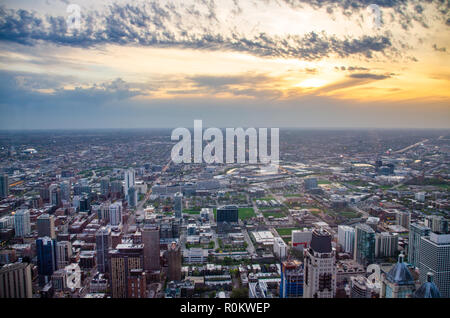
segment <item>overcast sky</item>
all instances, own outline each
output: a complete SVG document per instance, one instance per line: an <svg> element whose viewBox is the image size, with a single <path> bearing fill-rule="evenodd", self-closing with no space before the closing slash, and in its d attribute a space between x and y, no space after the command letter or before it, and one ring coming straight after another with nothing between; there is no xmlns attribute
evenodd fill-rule
<svg viewBox="0 0 450 318"><path fill-rule="evenodd" d="M167 0L163 1L7 0L0 3L0 129L192 127L194 119L202 119L204 127L327 127L450 128L450 14L448 1L377 0ZM79 27L68 22L68 4L77 4L80 9Z"/></svg>

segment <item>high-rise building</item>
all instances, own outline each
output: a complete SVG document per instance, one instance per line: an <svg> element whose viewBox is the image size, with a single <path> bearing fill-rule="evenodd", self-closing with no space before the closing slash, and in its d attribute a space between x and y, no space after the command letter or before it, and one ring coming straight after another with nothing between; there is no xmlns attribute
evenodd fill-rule
<svg viewBox="0 0 450 318"><path fill-rule="evenodd" d="M133 186L128 188L128 197L127 195L128 201L128 205L131 207L136 207L138 202L137 190L135 186Z"/></svg>
<svg viewBox="0 0 450 318"><path fill-rule="evenodd" d="M433 281L434 275L430 272L427 273L427 278L426 282L421 285L415 292L414 294L414 298L441 298L440 292L438 288L434 282Z"/></svg>
<svg viewBox="0 0 450 318"><path fill-rule="evenodd" d="M233 205L226 205L228 206L223 206L217 209L216 214L217 223L225 222L232 223L237 223L238 221L238 207Z"/></svg>
<svg viewBox="0 0 450 318"><path fill-rule="evenodd" d="M305 190L309 190L314 189L318 187L318 183L316 178L305 178L304 181Z"/></svg>
<svg viewBox="0 0 450 318"><path fill-rule="evenodd" d="M55 239L56 238L54 221L54 216L52 215L46 214L42 214L37 218L37 222L38 237L49 237L53 239Z"/></svg>
<svg viewBox="0 0 450 318"><path fill-rule="evenodd" d="M116 181L112 181L110 187L111 193L116 195L122 193L123 189L123 186L121 181L117 180Z"/></svg>
<svg viewBox="0 0 450 318"><path fill-rule="evenodd" d="M415 289L415 282L413 277L410 271L407 266L404 262L404 255L400 254L398 258L398 262L386 273L382 273L381 284L381 291L380 298L408 298L412 297Z"/></svg>
<svg viewBox="0 0 450 318"><path fill-rule="evenodd" d="M105 196L109 196L108 195L110 191L110 181L109 177L105 176L106 177L101 178L100 183L100 191L101 195Z"/></svg>
<svg viewBox="0 0 450 318"><path fill-rule="evenodd" d="M22 263L18 262L5 265L0 268L0 298L32 298L32 282L31 265L27 263Z"/></svg>
<svg viewBox="0 0 450 318"><path fill-rule="evenodd" d="M450 234L441 234L432 232L427 236L421 237L419 252L419 271L420 275L419 278L421 283L425 283L427 278L427 273L429 272L433 274L435 283L439 290L443 298L450 298Z"/></svg>
<svg viewBox="0 0 450 318"><path fill-rule="evenodd" d="M334 248L332 248L332 237L330 233L322 228L313 230L310 247L304 250L304 298L334 298L336 291L336 268L335 261L336 253Z"/></svg>
<svg viewBox="0 0 450 318"><path fill-rule="evenodd" d="M70 185L69 181L65 180L67 181L62 181L60 184L60 188L61 200L63 200L67 202L71 201L70 200L71 185Z"/></svg>
<svg viewBox="0 0 450 318"><path fill-rule="evenodd" d="M374 262L375 254L375 232L371 227L366 224L358 224L355 228L355 235L354 256L354 260L359 263L366 266Z"/></svg>
<svg viewBox="0 0 450 318"><path fill-rule="evenodd" d="M167 256L168 254L168 277L169 281L180 281L181 279L181 270L182 258L180 245L174 242L172 242L168 247Z"/></svg>
<svg viewBox="0 0 450 318"><path fill-rule="evenodd" d="M70 241L59 241L56 246L56 250L57 266L58 269L63 269L70 264L70 259L72 256L72 245Z"/></svg>
<svg viewBox="0 0 450 318"><path fill-rule="evenodd" d="M410 214L409 212L401 211L397 211L396 216L396 221L397 225L399 225L407 229L409 229L410 221Z"/></svg>
<svg viewBox="0 0 450 318"><path fill-rule="evenodd" d="M110 216L110 224L114 226L117 226L122 223L122 206L120 202L116 202L112 204L111 204L109 208Z"/></svg>
<svg viewBox="0 0 450 318"><path fill-rule="evenodd" d="M345 253L349 253L353 255L354 250L355 238L355 229L352 227L344 225L339 225L338 228L338 244L342 245L342 249Z"/></svg>
<svg viewBox="0 0 450 318"><path fill-rule="evenodd" d="M430 235L430 229L424 225L419 223L411 223L410 226L409 238L408 249L408 262L414 267L419 267L419 251L420 247L421 237Z"/></svg>
<svg viewBox="0 0 450 318"><path fill-rule="evenodd" d="M145 272L141 269L132 269L128 278L128 290L127 294L129 298L146 298L146 293L147 289L146 278Z"/></svg>
<svg viewBox="0 0 450 318"><path fill-rule="evenodd" d="M22 209L17 211L14 215L14 220L15 236L18 237L23 237L28 235L31 233L30 214L29 210L25 209Z"/></svg>
<svg viewBox="0 0 450 318"><path fill-rule="evenodd" d="M144 245L144 271L153 271L160 270L160 230L158 225L145 224L142 230L142 242Z"/></svg>
<svg viewBox="0 0 450 318"><path fill-rule="evenodd" d="M50 204L57 207L61 206L61 191L58 185L56 184L51 184L49 187Z"/></svg>
<svg viewBox="0 0 450 318"><path fill-rule="evenodd" d="M280 291L280 298L298 298L303 296L303 291L304 275L303 266L301 262L294 260L289 260L282 262L281 274Z"/></svg>
<svg viewBox="0 0 450 318"><path fill-rule="evenodd" d="M441 234L445 234L449 233L448 226L448 220L443 217L444 216L431 215L433 216L427 216L425 219L425 226L429 227L431 230L433 232Z"/></svg>
<svg viewBox="0 0 450 318"><path fill-rule="evenodd" d="M182 218L183 204L183 196L181 192L177 192L174 196L174 203L175 217L178 218Z"/></svg>
<svg viewBox="0 0 450 318"><path fill-rule="evenodd" d="M102 227L97 231L96 236L96 244L97 268L100 273L104 273L109 272L109 250L111 247L111 229L108 227Z"/></svg>
<svg viewBox="0 0 450 318"><path fill-rule="evenodd" d="M288 249L287 245L281 237L275 237L274 240L273 247L273 251L275 256L282 260L286 258L287 254L287 249Z"/></svg>
<svg viewBox="0 0 450 318"><path fill-rule="evenodd" d="M56 241L48 237L45 237L36 239L37 264L38 265L39 281L40 285L44 285L49 282L54 271L57 270L56 245Z"/></svg>
<svg viewBox="0 0 450 318"><path fill-rule="evenodd" d="M8 175L5 174L0 176L0 198L4 198L8 197L9 193L9 184Z"/></svg>
<svg viewBox="0 0 450 318"><path fill-rule="evenodd" d="M398 234L396 233L383 232L381 233L377 233L375 237L375 258L390 257L395 256L398 250Z"/></svg>
<svg viewBox="0 0 450 318"><path fill-rule="evenodd" d="M135 184L135 172L133 168L131 168L124 171L124 192L127 197L129 188L134 186Z"/></svg>
<svg viewBox="0 0 450 318"><path fill-rule="evenodd" d="M350 298L378 298L380 291L379 284L371 282L369 279L363 276L350 276Z"/></svg>
<svg viewBox="0 0 450 318"><path fill-rule="evenodd" d="M111 274L110 273L111 285L111 293L113 298L126 298L131 297L128 293L128 283L132 270L143 270L143 244L122 243L116 246L116 249L109 251L110 258Z"/></svg>

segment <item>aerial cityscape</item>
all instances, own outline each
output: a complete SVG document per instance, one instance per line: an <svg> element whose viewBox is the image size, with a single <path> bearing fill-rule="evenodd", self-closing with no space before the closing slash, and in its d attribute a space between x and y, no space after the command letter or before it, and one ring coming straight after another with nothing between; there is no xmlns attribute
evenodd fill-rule
<svg viewBox="0 0 450 318"><path fill-rule="evenodd" d="M450 298L450 126L449 3L444 1L365 1L247 0L128 1L6 0L0 4L0 231L0 298L73 298L218 299L349 298Z"/></svg>

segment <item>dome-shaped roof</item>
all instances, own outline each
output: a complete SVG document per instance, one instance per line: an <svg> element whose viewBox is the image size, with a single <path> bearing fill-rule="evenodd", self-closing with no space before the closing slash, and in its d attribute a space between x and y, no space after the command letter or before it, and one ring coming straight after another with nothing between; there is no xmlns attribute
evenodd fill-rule
<svg viewBox="0 0 450 318"><path fill-rule="evenodd" d="M436 285L433 281L433 274L429 272L428 274L427 272L427 281L423 284L421 286L414 294L415 299L416 298L440 298L440 293Z"/></svg>
<svg viewBox="0 0 450 318"><path fill-rule="evenodd" d="M400 285L405 285L414 284L414 279L407 266L403 261L404 255L400 254L398 259L398 263L394 265L392 269L387 273L386 278L391 282Z"/></svg>

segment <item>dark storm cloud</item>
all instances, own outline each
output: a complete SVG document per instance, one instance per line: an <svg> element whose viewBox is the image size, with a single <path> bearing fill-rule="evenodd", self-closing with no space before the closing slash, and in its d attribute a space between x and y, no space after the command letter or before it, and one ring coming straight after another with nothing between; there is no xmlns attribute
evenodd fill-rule
<svg viewBox="0 0 450 318"><path fill-rule="evenodd" d="M354 74L350 74L349 76L350 78L361 79L366 79L381 80L389 78L394 74L387 74L381 75L383 74L362 73L356 73Z"/></svg>
<svg viewBox="0 0 450 318"><path fill-rule="evenodd" d="M170 4L163 6L152 2L144 6L122 5L111 5L107 14L92 12L82 18L82 27L79 31L72 33L68 32L66 21L63 17L47 16L43 17L34 12L23 10L13 10L0 7L0 40L29 45L34 45L40 41L50 42L59 45L79 47L90 47L104 44L135 45L161 47L172 47L214 50L227 50L247 53L264 57L299 58L310 60L319 59L335 54L342 58L352 55L359 55L370 59L376 52L385 54L393 50L391 39L384 35L340 38L323 32L311 32L304 35L296 35L272 36L265 33L260 33L256 35L245 35L232 30L221 32L213 27L202 27L196 30L192 30L182 23L181 13L173 9ZM200 16L195 19L216 19L214 12L215 6L209 1L205 1L208 9L205 13L196 12L193 7L186 9L192 14Z"/></svg>

